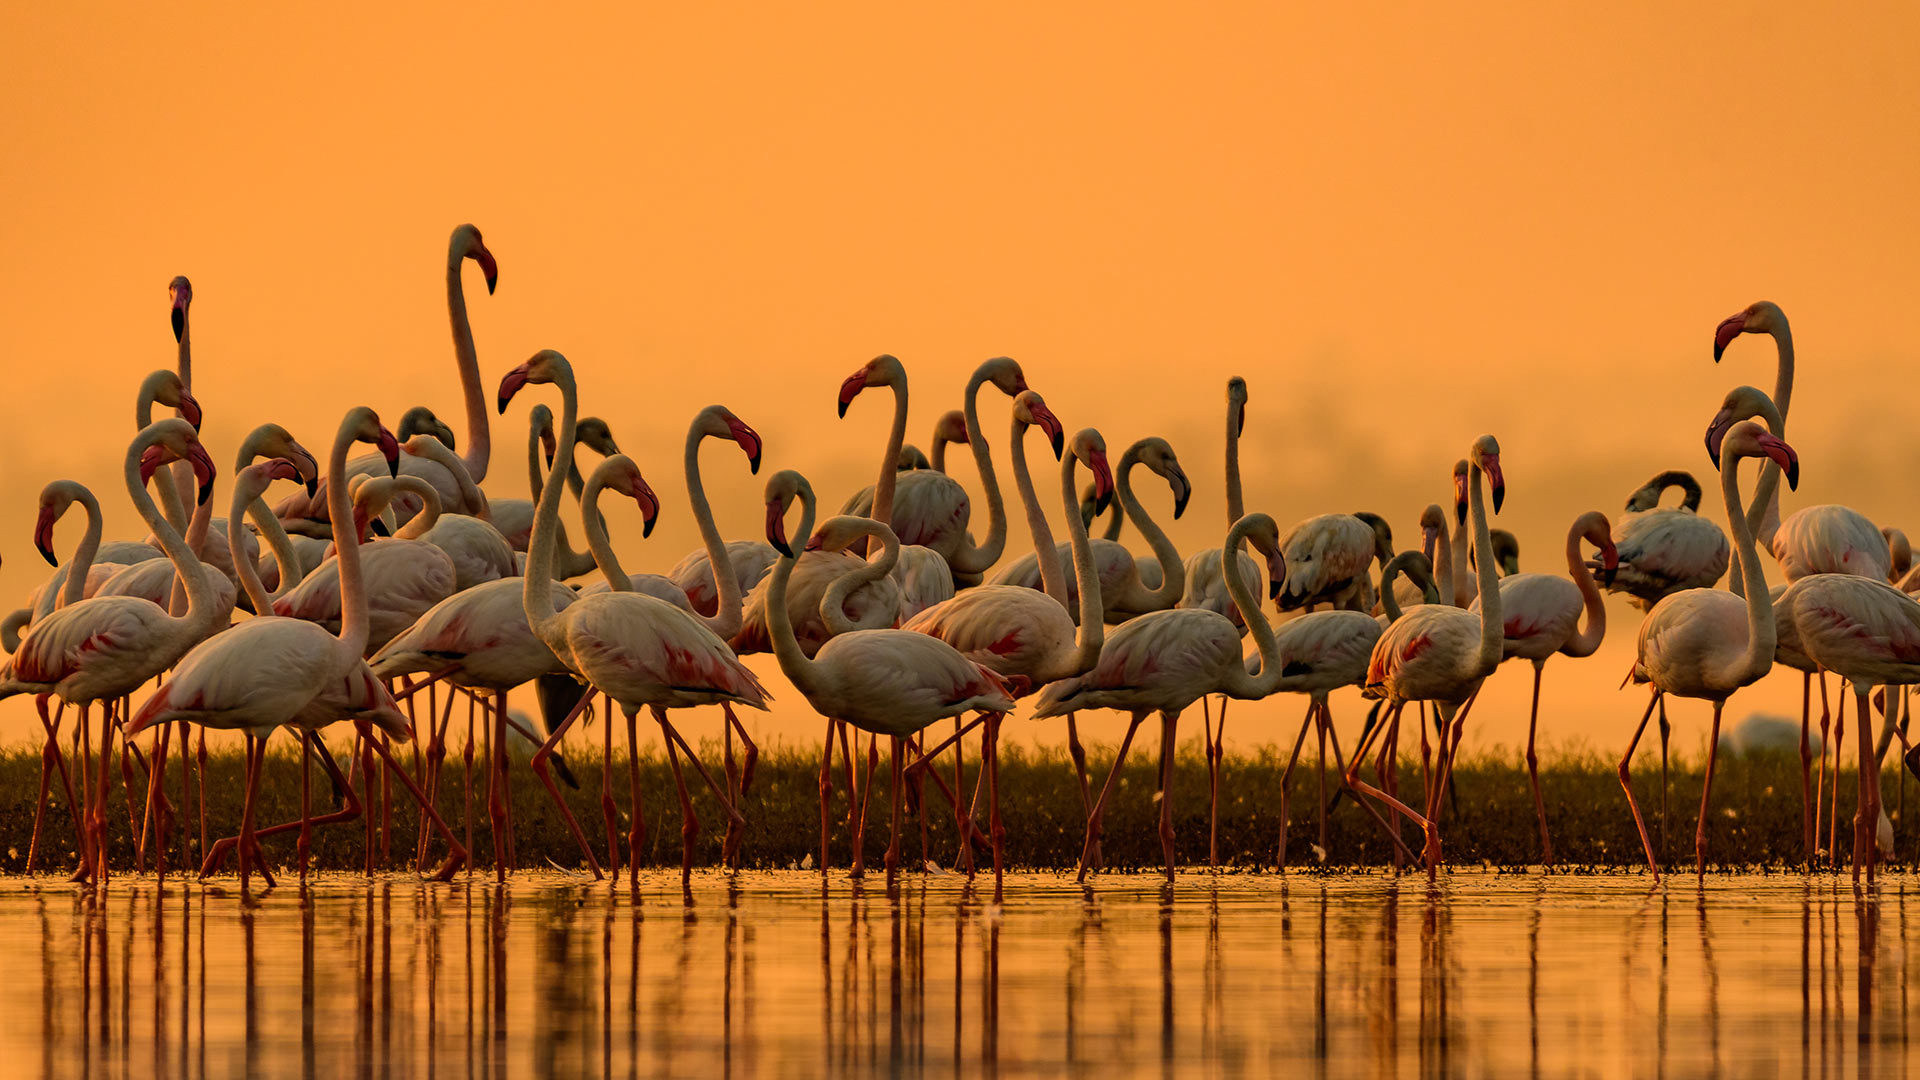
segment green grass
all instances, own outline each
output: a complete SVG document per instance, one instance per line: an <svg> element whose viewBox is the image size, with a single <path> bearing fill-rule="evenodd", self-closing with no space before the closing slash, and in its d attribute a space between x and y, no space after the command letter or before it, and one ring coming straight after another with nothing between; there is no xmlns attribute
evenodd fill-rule
<svg viewBox="0 0 1920 1080"><path fill-rule="evenodd" d="M1737 867L1797 866L1802 856L1800 777L1796 755L1721 758L1716 769L1709 838L1714 864ZM1454 776L1459 808L1443 819L1446 859L1454 865L1520 866L1539 862L1539 842L1526 772L1518 757L1495 754L1462 761ZM1065 752L1006 747L1001 754L1002 810L1010 868L1045 869L1073 866L1085 831L1081 797ZM1631 868L1644 861L1611 760L1575 752L1542 765L1556 860L1567 866ZM746 805L745 860L749 866L779 869L811 864L819 848L818 748L775 746L763 752ZM1279 757L1273 749L1229 759L1222 765L1219 850L1223 865L1272 866L1279 829ZM1112 869L1154 869L1160 865L1153 752L1136 747L1107 813L1104 854ZM510 769L519 866L584 865L552 803L522 761ZM0 872L19 873L27 859L40 761L38 749L0 750ZM1181 747L1174 778L1176 851L1187 866L1207 862L1207 767L1197 738ZM642 753L643 863L678 864L681 823L671 773L657 753ZM1391 850L1381 831L1348 798L1332 814L1325 866L1384 866ZM1676 760L1671 768L1667 861L1690 865L1701 778L1694 763ZM216 838L237 830L242 801L242 763L238 751L213 754L209 767L210 833ZM256 812L260 826L298 814L298 754L276 739ZM1303 761L1291 795L1290 867L1317 866L1313 762ZM583 789L561 789L602 859L606 833L600 809L598 756L576 744L571 761ZM363 864L364 822L317 831L314 854L320 867L351 870ZM697 865L717 864L724 821L718 805L688 769L701 826ZM952 811L929 782L928 855L950 865L958 847ZM60 799L48 814L43 841L53 869L71 869L75 844L68 809ZM118 767L113 769L109 827L113 864L132 868L134 851ZM1657 846L1660 842L1658 753L1648 751L1636 763L1635 788ZM878 867L888 834L884 741L866 838L868 864ZM392 785L392 868L412 850L416 813L399 783ZM1895 862L1912 861L1920 839L1902 827L1901 773L1887 769L1885 802L1900 837ZM832 863L843 868L850 858L846 786L836 761ZM439 806L458 832L464 831L458 749L447 760ZM476 761L474 861L491 866L482 761ZM1418 807L1421 785L1417 748L1401 757L1401 797ZM1840 848L1848 852L1855 780L1851 770L1841 776ZM628 791L625 758L617 756L612 779L624 842ZM907 817L902 845L908 864L920 858L918 827ZM276 865L294 858L290 834L267 842ZM1111 759L1111 746L1089 750L1096 787ZM332 806L327 782L315 768L315 811ZM168 769L168 793L178 803L179 759L177 748ZM709 743L701 753L719 777L719 748ZM978 744L969 744L967 784L975 777ZM343 731L331 741L343 761L348 742Z"/></svg>

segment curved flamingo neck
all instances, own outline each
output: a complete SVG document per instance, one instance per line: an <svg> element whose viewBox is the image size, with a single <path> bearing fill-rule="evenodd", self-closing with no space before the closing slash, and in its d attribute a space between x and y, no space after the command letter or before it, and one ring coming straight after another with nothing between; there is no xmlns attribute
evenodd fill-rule
<svg viewBox="0 0 1920 1080"><path fill-rule="evenodd" d="M84 598L86 582L101 543L103 527L100 507L95 496L83 485L68 481L73 501L81 505L86 517L86 529L73 557L69 562L67 577L58 593L57 602L52 589L42 596L42 616L56 607L64 607Z"/></svg>
<svg viewBox="0 0 1920 1080"><path fill-rule="evenodd" d="M718 597L715 613L711 616L695 615L710 631L723 640L729 640L739 633L743 623L743 596L732 562L730 552L715 522L710 504L704 488L698 453L701 444L707 436L706 423L724 420L714 406L699 413L690 427L684 448L683 469L692 509L713 574Z"/></svg>
<svg viewBox="0 0 1920 1080"><path fill-rule="evenodd" d="M1481 675L1492 673L1504 656L1504 625L1496 562L1493 551L1484 492L1484 473L1476 457L1472 460L1469 492L1469 508L1474 530L1474 548L1480 604L1481 641L1479 649L1473 658L1475 670Z"/></svg>
<svg viewBox="0 0 1920 1080"><path fill-rule="evenodd" d="M414 494L422 500L422 509L394 534L396 539L418 540L434 527L443 513L443 507L437 489L422 478L404 475L391 479L392 489L395 493L406 492Z"/></svg>
<svg viewBox="0 0 1920 1080"><path fill-rule="evenodd" d="M463 393L467 425L466 449L462 457L473 483L484 482L490 458L490 434L487 404L481 385L477 354L466 305L462 276L464 254L458 246L449 249L446 282L449 314L458 371Z"/></svg>
<svg viewBox="0 0 1920 1080"><path fill-rule="evenodd" d="M1061 490L1063 505L1068 511L1066 522L1075 570L1075 582L1079 592L1078 624L1073 659L1074 669L1066 677L1090 670L1097 664L1104 642L1104 609L1098 571L1086 525L1078 511L1075 474L1078 463L1076 454L1070 452L1063 454L1061 466ZM1049 537L1046 552L1057 560L1057 550Z"/></svg>
<svg viewBox="0 0 1920 1080"><path fill-rule="evenodd" d="M211 528L213 502L210 498L197 502L184 539L187 547L199 560L200 554L206 550L206 541ZM175 574L168 604L170 613L177 616L184 615L186 601L184 576ZM232 560L236 565L246 561L243 548L233 548ZM162 479L160 486L163 490L171 484L171 476Z"/></svg>
<svg viewBox="0 0 1920 1080"><path fill-rule="evenodd" d="M895 494L898 460L905 438L909 403L908 386L905 373L901 370L891 382L895 403L894 414L880 468L880 474L875 486L871 517L875 520L890 523Z"/></svg>
<svg viewBox="0 0 1920 1080"><path fill-rule="evenodd" d="M1229 528L1245 515L1243 499L1239 449L1241 430L1240 415L1244 406L1229 395L1226 436L1225 478L1228 522Z"/></svg>
<svg viewBox="0 0 1920 1080"><path fill-rule="evenodd" d="M1174 545L1137 497L1131 483L1131 472L1141 459L1142 448L1146 441L1133 443L1123 455L1116 471L1116 491L1128 518L1132 519L1148 543L1163 572L1162 585L1156 589L1147 589L1139 577L1137 565L1133 567L1127 580L1122 587L1122 596L1115 599L1123 611L1138 612L1161 610L1172 607L1183 594L1185 582L1184 566Z"/></svg>
<svg viewBox="0 0 1920 1080"><path fill-rule="evenodd" d="M781 556L776 564L768 583L766 615L772 647L783 672L803 694L811 697L822 688L823 676L815 661L809 659L801 649L793 628L787 605L788 583L799 558L795 556ZM803 539L811 536L816 512L815 496L809 487L803 485L797 496L803 507L797 536Z"/></svg>
<svg viewBox="0 0 1920 1080"><path fill-rule="evenodd" d="M535 514L534 529L523 579L523 609L534 632L550 645L558 629L551 591L559 521L558 514L563 485L548 482L543 487ZM555 372L553 382L562 395L562 414L558 428L554 468L562 471L571 467L574 457L577 420L577 400L576 387L570 368Z"/></svg>
<svg viewBox="0 0 1920 1080"><path fill-rule="evenodd" d="M171 483L161 483L160 488L163 494L162 509L168 513L168 520L178 525L187 520L185 501L197 492L191 465L184 462L175 462L169 470ZM177 344L176 369L183 391L190 393L192 388L191 307L190 301L182 310L181 329ZM183 412L176 408L174 416L183 418ZM193 547L194 551L199 552L201 547ZM176 589L176 600L180 592Z"/></svg>
<svg viewBox="0 0 1920 1080"><path fill-rule="evenodd" d="M1022 503L1033 544L1044 592L1071 611L1065 573L1051 529L1042 509L1031 477L1024 446L1024 435L1029 426L1016 415L1011 424L1009 445L1010 465L1018 496ZM1069 518L1069 524L1081 520L1077 499ZM1062 459L1071 459L1072 454L1065 454Z"/></svg>
<svg viewBox="0 0 1920 1080"><path fill-rule="evenodd" d="M988 534L984 542L976 546L968 543L964 537L950 561L953 569L963 573L982 573L991 568L1004 553L1008 529L1004 500L991 459L990 449L979 424L977 399L981 387L987 380L984 366L974 373L967 385L963 408L969 443L986 496L989 514Z"/></svg>
<svg viewBox="0 0 1920 1080"><path fill-rule="evenodd" d="M863 526L864 535L870 540L877 540L882 546L881 557L865 561L831 581L820 602L820 611L823 621L832 626L837 623L845 624L845 604L848 597L868 585L888 577L899 562L900 546L897 536L882 523L871 519L863 519L868 523ZM832 630L836 634L846 632L836 627Z"/></svg>
<svg viewBox="0 0 1920 1080"><path fill-rule="evenodd" d="M1771 600L1764 574L1759 565L1753 534L1741 509L1742 503L1738 482L1737 463L1743 455L1722 453L1721 482L1723 498L1734 536L1738 572L1742 574L1748 618L1748 640L1741 654L1730 658L1727 667L1721 671L1722 686L1729 691L1747 685L1763 676L1772 666L1777 643Z"/></svg>
<svg viewBox="0 0 1920 1080"><path fill-rule="evenodd" d="M1239 519L1229 531L1222 549L1222 574L1230 596L1255 640L1261 659L1259 675L1249 675L1237 657L1228 665L1224 689L1230 696L1253 698L1269 696L1278 685L1283 675L1276 638L1246 577L1243 550L1246 538L1253 528L1263 526L1277 536L1277 528L1266 514L1250 514Z"/></svg>
<svg viewBox="0 0 1920 1080"><path fill-rule="evenodd" d="M156 486L160 507L166 519L178 529L189 527L189 515L186 509L186 500L194 490L191 467L176 462L166 472L171 481ZM136 432L143 431L153 423L153 409L157 395L157 384L150 381L143 385L136 402ZM182 348L186 347L186 332L183 325ZM179 375L184 385L185 370ZM184 478L180 472L184 466ZM157 377L165 373L155 373Z"/></svg>
<svg viewBox="0 0 1920 1080"><path fill-rule="evenodd" d="M611 546L604 519L598 510L599 500L606 480L601 469L597 469L586 481L581 501L584 528L589 549L611 589L617 592L633 592L632 582Z"/></svg>
<svg viewBox="0 0 1920 1080"><path fill-rule="evenodd" d="M435 462L445 468L454 481L459 493L460 505L469 515L484 520L489 520L491 516L487 498L474 480L465 462L438 439L430 435L416 435L402 447L405 453Z"/></svg>
<svg viewBox="0 0 1920 1080"><path fill-rule="evenodd" d="M336 647L336 665L343 672L363 657L370 634L370 612L363 570L359 539L353 525L353 515L348 490L347 455L364 424L373 415L364 408L355 408L344 418L330 452L326 495L340 581L342 618Z"/></svg>
<svg viewBox="0 0 1920 1080"><path fill-rule="evenodd" d="M583 553L572 548L564 526L556 520L554 580L563 580L591 572L598 564L591 551ZM542 502L546 487L544 470L542 464L542 434L545 429L542 425L534 424L530 428L528 447L528 463L530 479L530 492L536 505ZM570 465L567 471L569 483L577 497L584 497L584 483L577 467ZM578 487L572 484L579 479Z"/></svg>
<svg viewBox="0 0 1920 1080"><path fill-rule="evenodd" d="M243 476L237 475L226 530L229 549L237 554L243 551L244 521L249 515L266 538L278 565L282 587L296 572L290 544L286 544L284 529L280 533L280 542L276 543L270 534L267 519L276 522L261 497L265 488L256 488ZM235 554L234 566L241 588L258 614L271 613L274 596L268 592L253 561Z"/></svg>
<svg viewBox="0 0 1920 1080"><path fill-rule="evenodd" d="M1606 614L1603 595L1583 557L1582 544L1586 524L1584 516L1570 528L1566 544L1566 553L1570 577L1581 594L1586 625L1560 649L1563 654L1574 657L1590 656L1596 651L1604 638L1606 627Z"/></svg>
<svg viewBox="0 0 1920 1080"><path fill-rule="evenodd" d="M1456 527L1452 535L1444 527L1437 531L1435 541L1435 565L1446 567L1443 601L1452 606L1463 607L1464 580L1468 572L1465 555L1470 538L1466 534L1465 523ZM1388 591L1383 585L1383 594Z"/></svg>
<svg viewBox="0 0 1920 1080"><path fill-rule="evenodd" d="M186 584L187 608L183 618L173 619L178 624L210 632L215 615L216 599L211 581L181 535L164 517L141 481L139 468L141 456L147 448L160 442L164 435L155 425L146 429L130 446L123 468L123 475L131 500ZM186 421L162 421L186 426Z"/></svg>

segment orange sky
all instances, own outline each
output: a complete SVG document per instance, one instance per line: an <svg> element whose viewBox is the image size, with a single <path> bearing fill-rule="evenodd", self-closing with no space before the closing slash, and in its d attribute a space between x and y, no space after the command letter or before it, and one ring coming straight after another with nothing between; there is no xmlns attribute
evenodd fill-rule
<svg viewBox="0 0 1920 1080"><path fill-rule="evenodd" d="M662 569L697 542L676 473L686 421L700 405L723 400L766 436L769 467L802 467L831 498L870 480L887 416L878 400L834 420L838 379L881 350L908 363L918 443L981 358L1012 354L1070 428L1097 424L1117 448L1148 432L1171 439L1199 489L1173 536L1183 550L1219 543L1222 381L1248 377L1247 502L1287 523L1325 510L1377 509L1408 543L1421 505L1447 497L1449 465L1482 430L1499 435L1526 569L1559 571L1566 523L1589 507L1609 511L1659 467L1707 468L1699 436L1727 387L1772 384L1772 349L1751 337L1711 364L1713 325L1755 298L1777 299L1792 317L1802 362L1791 439L1803 456L1803 490L1786 505L1846 501L1881 522L1920 527L1920 499L1897 487L1903 431L1920 205L1920 74L1908 55L1920 18L1909 8L1812 18L1798 5L1613 5L1607 13L1445 8L1215 9L1174 19L1145 4L946 14L850 5L522 21L451 8L432 16L335 3L318 16L173 4L107 16L52 6L11 11L0 45L7 213L0 216L0 338L13 457L0 479L0 594L22 598L47 572L30 543L36 489L62 475L93 484L107 506L109 539L141 534L117 478L138 378L174 360L164 286L177 272L194 280L195 386L221 467L246 429L272 418L320 450L348 405L372 403L390 422L418 402L459 423L440 272L450 227L477 222L501 264L499 294L469 297L486 382L545 345L573 358L588 411L605 416L668 502L659 532L643 544L630 508L613 517L629 569ZM1616 691L1639 617L1619 603L1599 656L1548 667L1548 737L1620 746L1641 694ZM760 481L714 453L707 481L728 536L758 535ZM1475 716L1481 744L1523 734L1527 675L1518 668L1497 675ZM497 425L492 493L520 495L524 410ZM815 721L778 681L769 733L813 739ZM1240 709L1239 740L1276 739L1289 701ZM1797 706L1799 680L1775 674L1732 710ZM28 733L20 701L0 706L0 739ZM988 435L1005 431L1005 401L984 398ZM1696 746L1703 722L1681 706L1682 742Z"/></svg>

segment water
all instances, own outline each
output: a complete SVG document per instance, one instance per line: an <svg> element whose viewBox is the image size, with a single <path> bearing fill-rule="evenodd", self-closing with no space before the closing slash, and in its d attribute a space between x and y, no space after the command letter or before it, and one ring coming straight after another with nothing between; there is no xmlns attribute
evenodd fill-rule
<svg viewBox="0 0 1920 1080"><path fill-rule="evenodd" d="M1920 881L1896 874L1869 892L1827 875L1683 878L1654 891L1643 877L1454 875L1435 892L1416 878L1184 876L1170 892L1150 877L1107 877L1085 892L1055 874L1013 877L998 909L954 877L910 881L897 894L795 872L699 877L685 900L673 876L643 876L639 898L558 875L523 875L503 893L486 883L425 886L409 878L329 877L303 895L292 886L245 904L229 889L172 886L158 898L150 881L117 880L102 904L65 885L0 882L0 1050L9 1075L101 1076L813 1076L867 1074L1550 1076L1916 1074L1909 1056L1920 971L1908 940L1920 927Z"/></svg>

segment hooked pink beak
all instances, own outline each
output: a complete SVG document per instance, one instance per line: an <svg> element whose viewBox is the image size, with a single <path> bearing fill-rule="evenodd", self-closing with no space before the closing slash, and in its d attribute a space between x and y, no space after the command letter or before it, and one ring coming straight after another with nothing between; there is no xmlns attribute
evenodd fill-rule
<svg viewBox="0 0 1920 1080"><path fill-rule="evenodd" d="M390 476L397 477L400 471L399 460L399 447L395 436L382 424L377 438L376 445L388 464Z"/></svg>
<svg viewBox="0 0 1920 1080"><path fill-rule="evenodd" d="M1500 512L1504 499L1505 487L1502 469L1497 455L1489 458L1485 464L1484 468L1487 474L1491 491L1493 509L1496 515Z"/></svg>
<svg viewBox="0 0 1920 1080"><path fill-rule="evenodd" d="M1434 557L1439 529L1435 527L1424 527L1423 535L1422 553L1426 556L1430 563Z"/></svg>
<svg viewBox="0 0 1920 1080"><path fill-rule="evenodd" d="M765 531L768 541L783 557L793 558L794 554L785 536L784 509L776 499L767 502Z"/></svg>
<svg viewBox="0 0 1920 1080"><path fill-rule="evenodd" d="M1797 490L1798 466L1797 452L1783 440L1764 432L1759 435L1759 443L1768 458L1780 466L1785 473L1790 490Z"/></svg>
<svg viewBox="0 0 1920 1080"><path fill-rule="evenodd" d="M524 363L507 372L499 385L498 396L498 409L503 415L511 399L528 383L530 365Z"/></svg>
<svg viewBox="0 0 1920 1080"><path fill-rule="evenodd" d="M194 441L189 450L188 461L192 465L198 487L197 505L206 503L212 494L212 483L217 473L211 456L201 444Z"/></svg>
<svg viewBox="0 0 1920 1080"><path fill-rule="evenodd" d="M1091 467L1094 476L1095 494L1095 516L1105 512L1114 492L1114 479L1106 455L1102 450L1093 455Z"/></svg>
<svg viewBox="0 0 1920 1080"><path fill-rule="evenodd" d="M1601 545L1601 568L1600 583L1603 587L1610 587L1615 579L1619 564L1619 557L1616 546L1609 540Z"/></svg>
<svg viewBox="0 0 1920 1080"><path fill-rule="evenodd" d="M728 424L734 439L748 456L750 465L750 473L757 474L761 463L763 447L761 437L748 425L736 418L729 418Z"/></svg>
<svg viewBox="0 0 1920 1080"><path fill-rule="evenodd" d="M636 475L633 497L643 513L643 538L650 536L656 524L661 507L658 497L644 479Z"/></svg>
<svg viewBox="0 0 1920 1080"><path fill-rule="evenodd" d="M491 252L482 245L473 256L479 264L482 269L489 296L495 292L498 274L496 261Z"/></svg>
<svg viewBox="0 0 1920 1080"><path fill-rule="evenodd" d="M824 530L816 530L809 538L804 547L804 551L820 551L824 549Z"/></svg>
<svg viewBox="0 0 1920 1080"><path fill-rule="evenodd" d="M1744 331L1746 314L1742 312L1723 320L1716 328L1714 338L1714 361L1719 362L1725 349L1733 339Z"/></svg>
<svg viewBox="0 0 1920 1080"><path fill-rule="evenodd" d="M143 485L149 481L151 477L161 466L178 459L174 457L162 446L155 444L147 447L142 453L139 466L139 476Z"/></svg>
<svg viewBox="0 0 1920 1080"><path fill-rule="evenodd" d="M542 431L540 436L547 466L551 467L557 451L556 439L552 428L548 427Z"/></svg>
<svg viewBox="0 0 1920 1080"><path fill-rule="evenodd" d="M1722 441L1734 422L1731 410L1723 408L1714 417L1706 431L1705 443L1711 462L1717 470L1720 466Z"/></svg>
<svg viewBox="0 0 1920 1080"><path fill-rule="evenodd" d="M176 342L181 341L186 330L188 307L191 301L191 288L184 283L184 279L177 279L170 287L171 310L170 315L171 323ZM195 422L196 429L199 423Z"/></svg>
<svg viewBox="0 0 1920 1080"><path fill-rule="evenodd" d="M1030 406L1030 410L1036 424L1047 434L1056 460L1062 457L1064 446L1064 434L1062 425L1056 416L1045 406L1037 403Z"/></svg>
<svg viewBox="0 0 1920 1080"><path fill-rule="evenodd" d="M860 370L844 379L839 391L838 402L838 416L843 419L851 402L859 395L866 385L868 368L864 366Z"/></svg>
<svg viewBox="0 0 1920 1080"><path fill-rule="evenodd" d="M182 418L187 420L197 432L201 430L203 415L201 408L197 401L186 391L182 390L179 395L180 403L178 408Z"/></svg>
<svg viewBox="0 0 1920 1080"><path fill-rule="evenodd" d="M1269 578L1269 599L1277 600L1281 594L1286 575L1286 567L1284 555L1281 551L1276 550L1267 558Z"/></svg>
<svg viewBox="0 0 1920 1080"><path fill-rule="evenodd" d="M34 542L36 547L50 565L57 567L58 561L53 549L53 532L55 520L51 507L46 507L41 510L34 532Z"/></svg>
<svg viewBox="0 0 1920 1080"><path fill-rule="evenodd" d="M1175 499L1173 516L1176 520L1181 517L1190 499L1192 492L1191 483L1182 469L1174 468L1170 481Z"/></svg>
<svg viewBox="0 0 1920 1080"><path fill-rule="evenodd" d="M1456 524L1464 524L1467 518L1469 509L1468 486L1468 475L1457 473L1454 477Z"/></svg>
<svg viewBox="0 0 1920 1080"><path fill-rule="evenodd" d="M292 480L301 479L301 473L293 461L283 458L279 458L268 461L265 473L268 480Z"/></svg>
<svg viewBox="0 0 1920 1080"><path fill-rule="evenodd" d="M295 462L296 474L294 478L303 480L310 498L317 495L319 475L317 459L305 448L295 441L291 448L304 463L304 469L299 462Z"/></svg>

